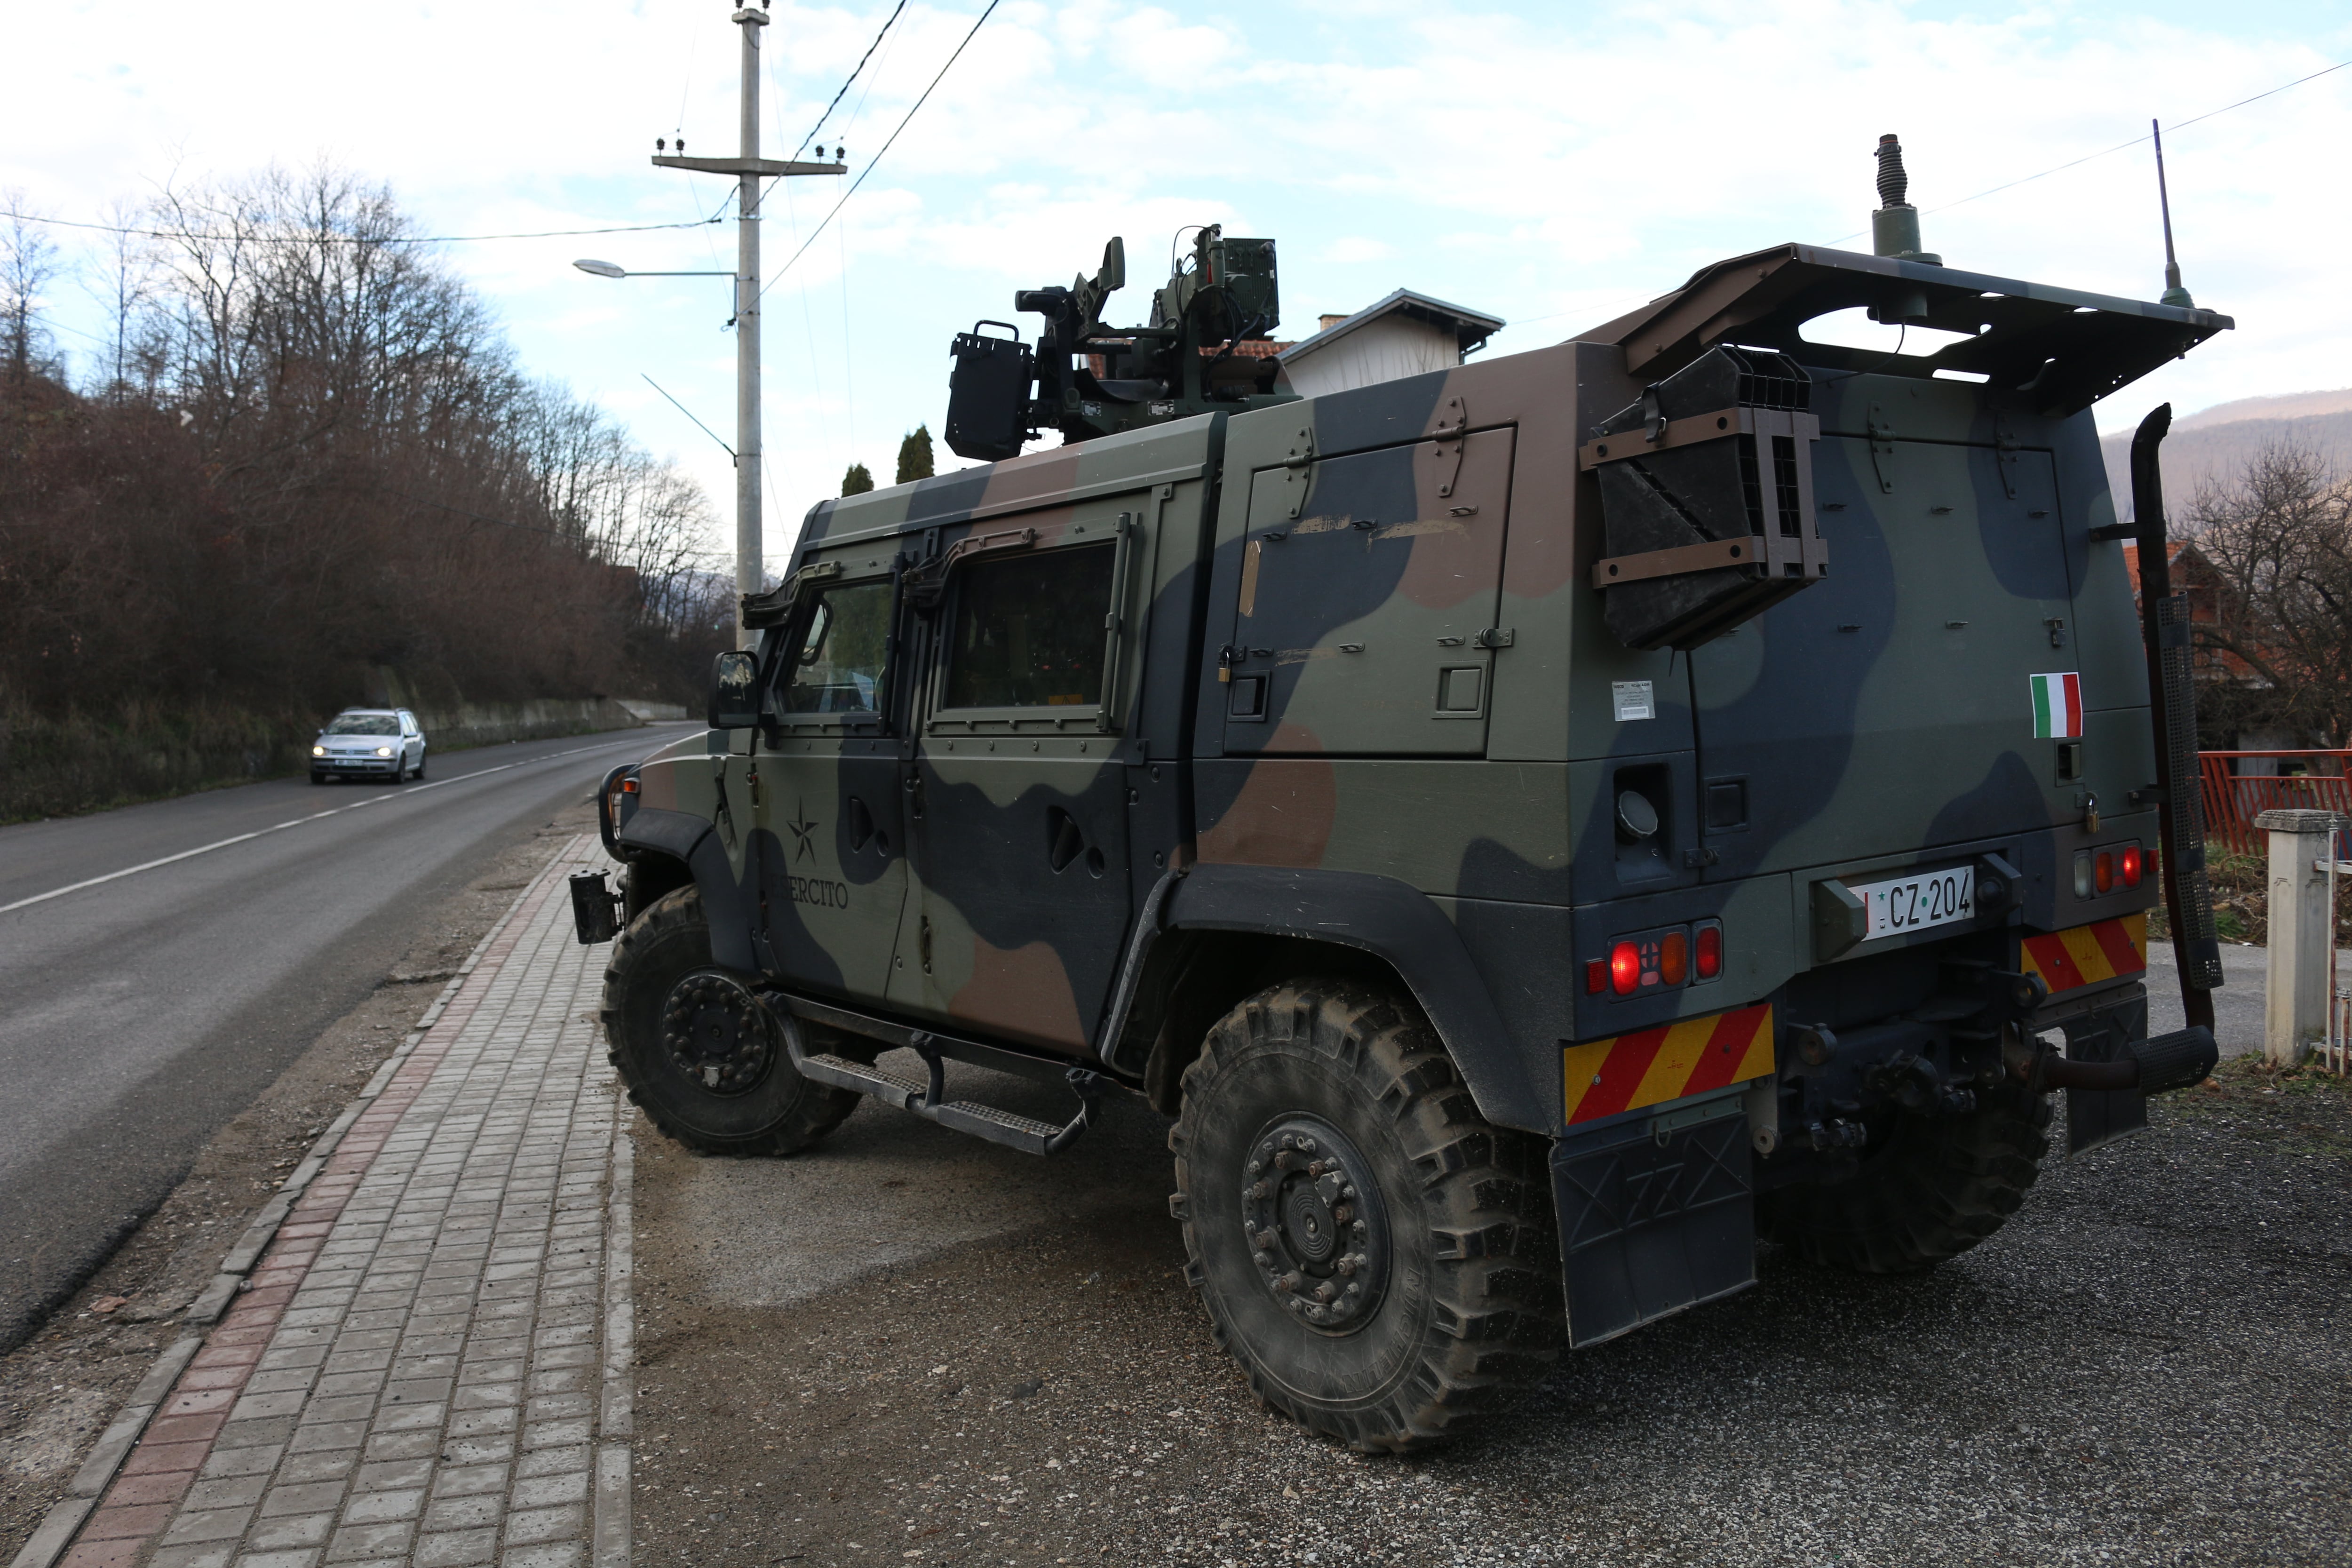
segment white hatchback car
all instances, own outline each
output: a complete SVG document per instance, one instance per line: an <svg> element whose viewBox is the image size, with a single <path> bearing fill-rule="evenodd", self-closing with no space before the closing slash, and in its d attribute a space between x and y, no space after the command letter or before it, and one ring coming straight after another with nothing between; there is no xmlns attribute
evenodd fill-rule
<svg viewBox="0 0 2352 1568"><path fill-rule="evenodd" d="M315 785L332 777L384 777L394 783L425 776L427 742L415 717L410 710L352 709L339 713L320 732L311 749L310 779Z"/></svg>

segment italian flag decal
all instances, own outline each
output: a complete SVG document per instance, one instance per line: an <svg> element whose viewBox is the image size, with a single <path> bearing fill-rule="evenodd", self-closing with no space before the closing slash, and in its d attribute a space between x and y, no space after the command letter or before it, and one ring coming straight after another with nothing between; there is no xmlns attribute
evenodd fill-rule
<svg viewBox="0 0 2352 1568"><path fill-rule="evenodd" d="M2036 674L2030 677L2035 737L2042 738L2071 739L2082 737L2084 718L2079 673L2074 672Z"/></svg>

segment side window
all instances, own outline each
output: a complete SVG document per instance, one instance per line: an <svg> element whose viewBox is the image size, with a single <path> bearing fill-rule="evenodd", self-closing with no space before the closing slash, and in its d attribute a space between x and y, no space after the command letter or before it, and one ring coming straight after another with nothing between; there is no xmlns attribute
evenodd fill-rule
<svg viewBox="0 0 2352 1568"><path fill-rule="evenodd" d="M1102 701L1106 645L1106 620L1111 603L1116 549L1107 542L974 563L963 569L957 591L942 706L948 709L1090 705Z"/></svg>
<svg viewBox="0 0 2352 1568"><path fill-rule="evenodd" d="M779 681L782 711L790 714L878 715L889 649L893 584L887 579L825 588L804 624L798 645L783 668Z"/></svg>

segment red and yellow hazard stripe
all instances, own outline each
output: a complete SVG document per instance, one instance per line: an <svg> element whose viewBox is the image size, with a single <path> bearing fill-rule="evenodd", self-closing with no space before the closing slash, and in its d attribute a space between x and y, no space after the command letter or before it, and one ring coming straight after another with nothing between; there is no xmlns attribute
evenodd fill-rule
<svg viewBox="0 0 2352 1568"><path fill-rule="evenodd" d="M1772 1009L1769 1003L1570 1047L1564 1052L1564 1121L1570 1125L1769 1075L1774 1069Z"/></svg>
<svg viewBox="0 0 2352 1568"><path fill-rule="evenodd" d="M2040 976L2053 994L2147 971L2146 916L2145 911L2053 933L2025 936L2021 943L2022 972Z"/></svg>

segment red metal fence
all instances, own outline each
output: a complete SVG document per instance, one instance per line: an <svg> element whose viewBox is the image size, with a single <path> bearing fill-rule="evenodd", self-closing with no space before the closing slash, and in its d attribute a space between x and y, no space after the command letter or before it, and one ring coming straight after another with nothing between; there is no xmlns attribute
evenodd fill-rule
<svg viewBox="0 0 2352 1568"><path fill-rule="evenodd" d="M2208 751L2200 753L2201 795L2208 833L2240 853L2259 853L2264 848L2263 834L2252 826L2257 814L2272 808L2322 809L2352 815L2352 751Z"/></svg>

